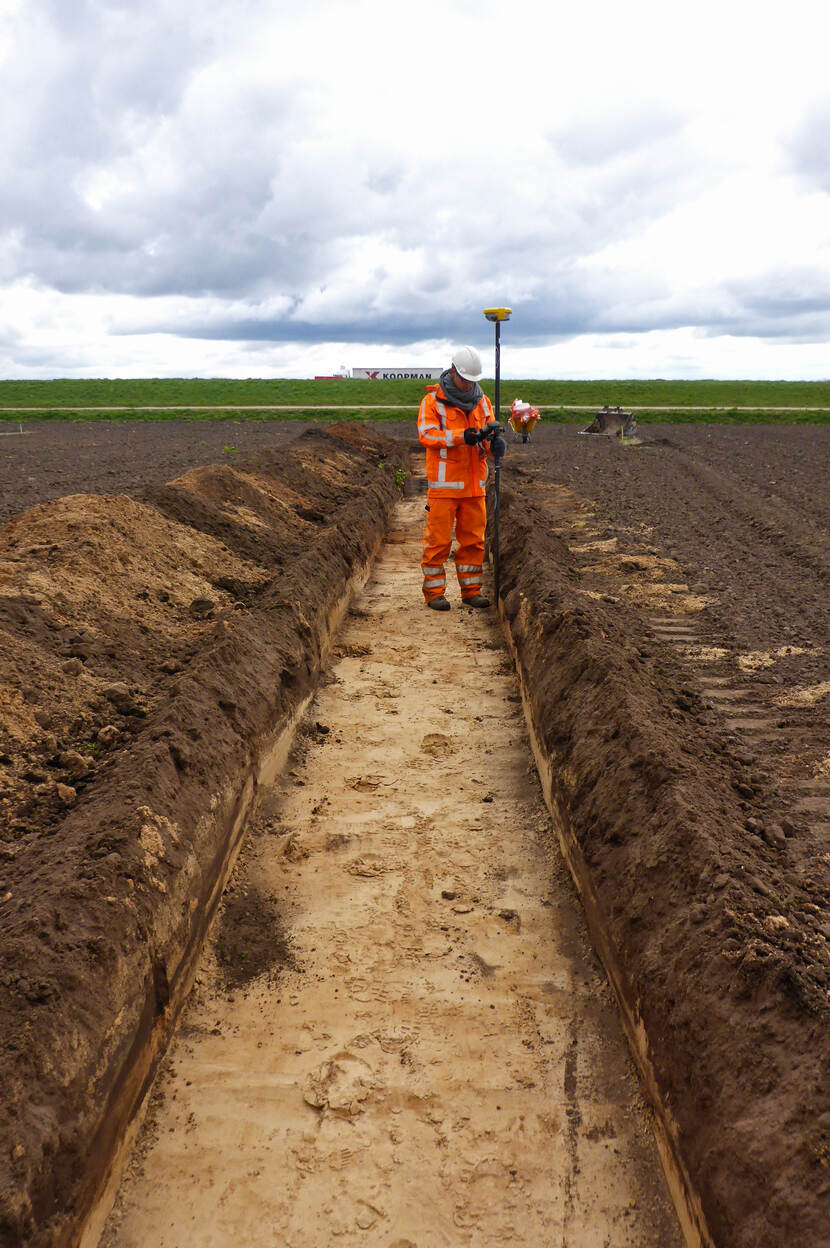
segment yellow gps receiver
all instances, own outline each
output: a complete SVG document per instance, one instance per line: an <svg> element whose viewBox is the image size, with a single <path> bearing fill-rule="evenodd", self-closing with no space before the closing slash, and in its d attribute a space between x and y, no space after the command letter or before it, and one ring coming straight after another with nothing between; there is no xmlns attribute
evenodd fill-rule
<svg viewBox="0 0 830 1248"><path fill-rule="evenodd" d="M511 315L512 309L503 307L496 307L492 308L485 308L483 312L487 320L493 322L499 322L508 320Z"/></svg>

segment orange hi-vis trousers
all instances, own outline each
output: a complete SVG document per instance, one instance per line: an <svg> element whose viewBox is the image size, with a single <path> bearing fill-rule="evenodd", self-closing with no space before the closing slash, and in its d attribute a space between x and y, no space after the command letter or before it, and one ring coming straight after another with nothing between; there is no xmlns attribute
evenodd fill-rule
<svg viewBox="0 0 830 1248"><path fill-rule="evenodd" d="M423 574L423 592L426 601L446 594L446 579L444 565L450 554L454 526L456 542L454 557L462 600L481 593L483 576L484 539L486 519L486 502L484 497L429 497L427 520L423 542L422 570Z"/></svg>

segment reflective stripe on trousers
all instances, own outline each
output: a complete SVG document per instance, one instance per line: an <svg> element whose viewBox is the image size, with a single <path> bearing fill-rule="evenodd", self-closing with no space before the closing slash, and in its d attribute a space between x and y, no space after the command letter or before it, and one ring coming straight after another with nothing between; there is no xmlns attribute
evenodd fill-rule
<svg viewBox="0 0 830 1248"><path fill-rule="evenodd" d="M423 543L422 570L424 575L423 590L426 602L445 593L445 576L444 565L450 553L454 528L456 547L454 555L457 576L462 598L471 597L480 592L483 576L484 535L486 519L486 506L484 497L442 498L430 497Z"/></svg>

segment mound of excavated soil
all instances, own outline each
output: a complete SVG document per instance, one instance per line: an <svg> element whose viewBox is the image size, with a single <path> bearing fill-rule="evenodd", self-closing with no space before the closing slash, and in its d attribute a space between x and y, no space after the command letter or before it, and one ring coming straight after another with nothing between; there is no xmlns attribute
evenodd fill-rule
<svg viewBox="0 0 830 1248"><path fill-rule="evenodd" d="M74 1229L99 1190L112 1150L147 1082L184 994L196 950L216 903L246 817L255 806L258 774L310 691L350 585L363 579L397 493L400 447L355 425L309 432L282 448L192 470L169 485L153 485L141 497L72 495L16 515L0 531L0 895L4 936L0 959L0 1139L0 1243L74 1243Z"/></svg>
<svg viewBox="0 0 830 1248"><path fill-rule="evenodd" d="M321 428L320 422L237 419L117 421L50 420L26 422L20 435L14 422L0 422L0 480L4 483L0 497L0 523L37 504L78 492L137 495L144 489L173 479L197 467L229 463L264 449L273 450L294 441L299 433L311 427Z"/></svg>
<svg viewBox="0 0 830 1248"><path fill-rule="evenodd" d="M830 981L826 780L811 766L797 790L794 744L802 761L826 753L827 721L815 664L826 643L826 627L810 630L830 567L806 509L773 504L691 453L660 462L661 451L643 450L635 461L613 446L574 451L562 439L562 456L548 460L540 448L508 461L510 487L502 495L501 558L504 618L516 652L546 785L598 944L628 1015L629 1033L648 1083L666 1108L668 1143L703 1241L730 1248L814 1248L827 1241L830 1212ZM716 559L715 546L736 553L748 528L756 532L754 557Z"/></svg>

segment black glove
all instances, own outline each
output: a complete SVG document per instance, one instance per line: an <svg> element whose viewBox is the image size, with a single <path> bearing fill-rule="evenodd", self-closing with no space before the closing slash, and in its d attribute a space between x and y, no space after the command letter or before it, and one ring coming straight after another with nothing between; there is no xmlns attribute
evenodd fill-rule
<svg viewBox="0 0 830 1248"><path fill-rule="evenodd" d="M490 446L491 451L494 457L499 458L503 457L506 452L506 442L504 438L499 435L492 439Z"/></svg>
<svg viewBox="0 0 830 1248"><path fill-rule="evenodd" d="M477 445L481 439L481 434L478 429L470 428L466 428L464 431L464 441L468 446Z"/></svg>

